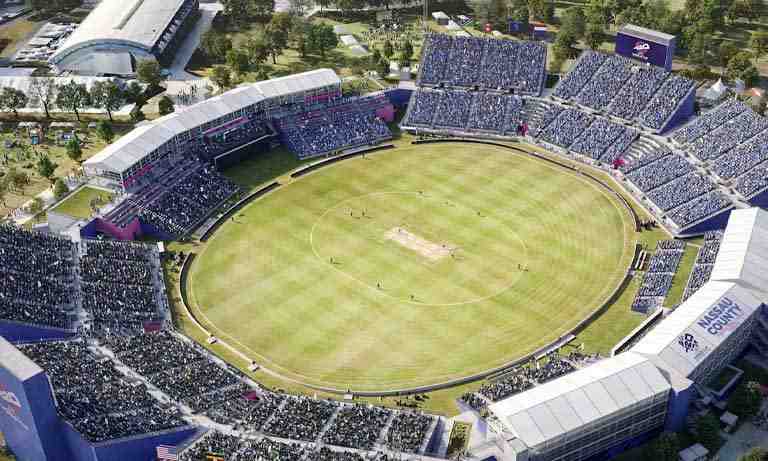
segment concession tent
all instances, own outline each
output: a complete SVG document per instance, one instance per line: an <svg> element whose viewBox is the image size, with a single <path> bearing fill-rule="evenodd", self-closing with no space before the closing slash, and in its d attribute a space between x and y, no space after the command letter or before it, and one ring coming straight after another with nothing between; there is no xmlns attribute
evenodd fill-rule
<svg viewBox="0 0 768 461"><path fill-rule="evenodd" d="M703 97L713 102L718 101L725 95L727 91L727 87L722 81L722 79L720 79L716 82L705 91Z"/></svg>

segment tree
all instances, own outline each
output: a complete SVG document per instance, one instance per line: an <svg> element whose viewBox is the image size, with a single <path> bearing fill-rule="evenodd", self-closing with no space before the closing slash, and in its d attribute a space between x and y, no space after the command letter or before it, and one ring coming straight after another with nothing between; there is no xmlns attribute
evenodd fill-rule
<svg viewBox="0 0 768 461"><path fill-rule="evenodd" d="M45 155L38 159L36 167L37 171L40 176L49 180L53 185L54 179L54 174L56 169L58 165L51 160L49 156Z"/></svg>
<svg viewBox="0 0 768 461"><path fill-rule="evenodd" d="M271 55L273 60L273 64L276 64L276 59L287 46L287 40L288 36L286 32L274 24L267 24L264 30L264 39L267 49Z"/></svg>
<svg viewBox="0 0 768 461"><path fill-rule="evenodd" d="M74 161L79 163L82 157L82 149L79 141L77 137L73 137L67 141L65 146L66 148L67 156Z"/></svg>
<svg viewBox="0 0 768 461"><path fill-rule="evenodd" d="M768 461L768 452L765 448L759 447L755 447L746 454L739 459L739 461Z"/></svg>
<svg viewBox="0 0 768 461"><path fill-rule="evenodd" d="M388 59L391 59L394 54L394 48L392 42L388 40L386 40L383 46L382 54Z"/></svg>
<svg viewBox="0 0 768 461"><path fill-rule="evenodd" d="M379 62L376 67L378 73L381 78L384 78L388 76L390 72L390 64L388 59L382 58Z"/></svg>
<svg viewBox="0 0 768 461"><path fill-rule="evenodd" d="M511 0L509 8L509 17L511 20L523 23L528 23L530 16L529 9L527 0Z"/></svg>
<svg viewBox="0 0 768 461"><path fill-rule="evenodd" d="M57 201L62 199L64 197L69 193L69 189L65 182L61 178L57 178L54 184L54 188L53 192L55 197Z"/></svg>
<svg viewBox="0 0 768 461"><path fill-rule="evenodd" d="M692 39L688 46L688 60L689 64L700 66L707 66L712 61L710 57L711 39L709 34L703 33L696 33Z"/></svg>
<svg viewBox="0 0 768 461"><path fill-rule="evenodd" d="M584 36L586 29L586 18L581 7L574 6L567 9L564 13L562 19L562 24L560 29L560 33L566 32L573 34L576 38L580 38Z"/></svg>
<svg viewBox="0 0 768 461"><path fill-rule="evenodd" d="M553 53L555 58L563 61L571 57L574 53L573 45L576 43L576 37L570 32L561 30L558 34L553 45Z"/></svg>
<svg viewBox="0 0 768 461"><path fill-rule="evenodd" d="M268 48L262 36L258 36L247 39L245 46L249 63L254 66L258 66L266 60L269 54ZM301 50L299 50L299 51L301 55Z"/></svg>
<svg viewBox="0 0 768 461"><path fill-rule="evenodd" d="M113 121L113 117L112 112L122 107L125 101L125 96L121 88L115 81L110 80L108 81L98 81L93 84L89 93L91 103L94 107L106 110L110 121Z"/></svg>
<svg viewBox="0 0 768 461"><path fill-rule="evenodd" d="M647 446L647 452L645 458L654 460L655 461L678 461L680 446L679 440L676 433L671 432L663 432Z"/></svg>
<svg viewBox="0 0 768 461"><path fill-rule="evenodd" d="M402 48L402 52L404 56L406 56L409 61L413 58L414 50L413 46L410 40L407 40L403 43Z"/></svg>
<svg viewBox="0 0 768 461"><path fill-rule="evenodd" d="M730 79L740 79L744 81L747 86L752 86L756 84L759 78L759 74L752 61L752 53L745 51L741 51L731 58L726 69L726 76Z"/></svg>
<svg viewBox="0 0 768 461"><path fill-rule="evenodd" d="M151 88L157 88L162 80L161 69L159 63L153 59L145 59L138 62L137 67L137 74L138 80L146 84Z"/></svg>
<svg viewBox="0 0 768 461"><path fill-rule="evenodd" d="M29 213L36 217L35 218L37 221L37 216L42 212L44 208L44 204L41 198L35 196L30 203L28 209Z"/></svg>
<svg viewBox="0 0 768 461"><path fill-rule="evenodd" d="M18 110L26 106L28 100L26 95L21 91L12 87L4 87L0 93L0 110L13 112L14 117L18 119Z"/></svg>
<svg viewBox="0 0 768 461"><path fill-rule="evenodd" d="M109 143L114 139L114 133L113 129L112 124L106 121L102 120L97 125L96 130L97 134L104 142ZM77 142L77 146L79 149L79 142Z"/></svg>
<svg viewBox="0 0 768 461"><path fill-rule="evenodd" d="M70 82L60 87L56 99L56 106L69 112L73 112L76 116L77 120L80 121L79 109L86 107L89 103L89 94L84 84L79 84L72 80Z"/></svg>
<svg viewBox="0 0 768 461"><path fill-rule="evenodd" d="M377 48L373 48L373 50L369 56L369 59L371 67L375 67L379 62L382 58L381 52Z"/></svg>
<svg viewBox="0 0 768 461"><path fill-rule="evenodd" d="M55 102L57 87L54 79L49 77L34 77L30 80L29 93L30 103L35 106L43 108L47 119L51 117L49 112Z"/></svg>
<svg viewBox="0 0 768 461"><path fill-rule="evenodd" d="M602 26L596 24L588 23L584 35L584 40L587 46L591 49L595 50L599 49L604 40L604 38Z"/></svg>
<svg viewBox="0 0 768 461"><path fill-rule="evenodd" d="M124 91L124 96L127 102L139 105L140 106L145 104L146 102L144 95L144 91L140 84L135 81L131 81L126 87Z"/></svg>
<svg viewBox="0 0 768 461"><path fill-rule="evenodd" d="M160 115L166 115L175 112L174 102L167 96L165 95L158 101L158 108Z"/></svg>
<svg viewBox="0 0 768 461"><path fill-rule="evenodd" d="M217 65L213 67L211 74L211 80L221 89L225 89L229 88L232 84L231 74L230 70L225 66L221 65Z"/></svg>
<svg viewBox="0 0 768 461"><path fill-rule="evenodd" d="M762 30L758 30L752 32L750 37L749 46L752 50L755 56L756 63L763 56L768 52L768 32Z"/></svg>
<svg viewBox="0 0 768 461"><path fill-rule="evenodd" d="M325 58L325 53L330 50L334 49L338 44L338 38L334 32L333 27L329 24L321 24L314 26L311 36L312 44L314 49L319 51L321 55L321 58Z"/></svg>
<svg viewBox="0 0 768 461"><path fill-rule="evenodd" d="M231 39L224 35L212 29L201 35L200 48L206 55L209 59L215 62L221 62L221 58L225 56L227 52L233 47Z"/></svg>
<svg viewBox="0 0 768 461"><path fill-rule="evenodd" d="M753 381L750 381L739 385L734 391L728 401L728 411L738 416L743 419L748 419L754 417L760 409L762 398L760 391L759 384Z"/></svg>
<svg viewBox="0 0 768 461"><path fill-rule="evenodd" d="M731 41L723 41L718 48L718 58L719 64L722 68L726 68L730 60L739 52L739 48Z"/></svg>
<svg viewBox="0 0 768 461"><path fill-rule="evenodd" d="M699 417L696 423L696 434L699 440L708 450L713 451L720 445L719 427L719 423L716 417L711 413L706 414L706 415Z"/></svg>
<svg viewBox="0 0 768 461"><path fill-rule="evenodd" d="M23 194L25 186L29 183L29 177L27 173L23 171L19 171L16 167L10 167L5 176L9 189L12 185L12 187L17 193Z"/></svg>
<svg viewBox="0 0 768 461"><path fill-rule="evenodd" d="M240 50L232 49L227 52L226 57L226 63L235 73L239 74L243 74L248 71L249 65L249 60L248 55L244 52Z"/></svg>
<svg viewBox="0 0 768 461"><path fill-rule="evenodd" d="M131 110L129 115L131 120L135 123L141 121L145 119L145 115L142 110L142 106L141 106L137 104Z"/></svg>
<svg viewBox="0 0 768 461"><path fill-rule="evenodd" d="M6 175L2 177L0 177L0 202L2 205L7 207L7 204L5 200L7 194L9 189L9 185L8 176Z"/></svg>

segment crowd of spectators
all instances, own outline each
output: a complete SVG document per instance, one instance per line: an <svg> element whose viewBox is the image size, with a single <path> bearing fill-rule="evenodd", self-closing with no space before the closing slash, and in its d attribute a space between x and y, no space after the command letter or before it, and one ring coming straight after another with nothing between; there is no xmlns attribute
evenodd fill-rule
<svg viewBox="0 0 768 461"><path fill-rule="evenodd" d="M425 414L406 412L398 412L392 421L386 435L385 444L391 450L408 453L418 453L426 439L435 418Z"/></svg>
<svg viewBox="0 0 768 461"><path fill-rule="evenodd" d="M706 283L708 282L719 250L723 235L722 231L710 231L704 234L704 242L698 252L697 257L690 276L682 299L683 301L687 299Z"/></svg>
<svg viewBox="0 0 768 461"><path fill-rule="evenodd" d="M171 398L188 406L194 411L201 412L216 404L247 393L241 381L234 375L209 359L207 355L199 351L195 347L166 330L134 336L108 336L103 339L105 345L114 352L117 358L130 368L141 375Z"/></svg>
<svg viewBox="0 0 768 461"><path fill-rule="evenodd" d="M546 59L546 46L537 42L524 42L476 37L453 37L442 34L429 34L425 39L418 85L433 85L444 84L448 86L485 89L501 91L514 91L522 94L539 95L544 82Z"/></svg>
<svg viewBox="0 0 768 461"><path fill-rule="evenodd" d="M552 352L543 360L543 364L538 361L534 364L518 368L482 385L478 391L481 395L494 402L504 399L510 396L524 391L536 385L541 384L569 373L576 369L573 362L582 360L584 357L574 352L570 353L565 360L556 352ZM474 403L481 403L473 399L464 399L472 407Z"/></svg>
<svg viewBox="0 0 768 461"><path fill-rule="evenodd" d="M570 146L584 133L595 119L594 117L580 110L571 108L566 108L541 132L540 137L544 141L566 148Z"/></svg>
<svg viewBox="0 0 768 461"><path fill-rule="evenodd" d="M675 179L694 171L693 166L682 157L677 155L665 155L658 159L633 170L625 177L643 192L649 192Z"/></svg>
<svg viewBox="0 0 768 461"><path fill-rule="evenodd" d="M606 58L601 66L584 86L575 99L581 105L600 111L606 108L610 103L619 93L622 87L632 74L632 65L630 59L617 55L613 55Z"/></svg>
<svg viewBox="0 0 768 461"><path fill-rule="evenodd" d="M363 450L371 450L379 438L392 413L391 411L381 407L359 404L343 405L322 437L324 443Z"/></svg>
<svg viewBox="0 0 768 461"><path fill-rule="evenodd" d="M677 226L683 228L728 208L733 206L731 201L719 191L715 190L688 202L673 210L667 215ZM766 181L766 176L763 176L762 181Z"/></svg>
<svg viewBox="0 0 768 461"><path fill-rule="evenodd" d="M735 178L750 171L758 165L768 160L768 131L764 131L747 142L736 147L730 150L712 162L712 170L721 178L726 180Z"/></svg>
<svg viewBox="0 0 768 461"><path fill-rule="evenodd" d="M700 159L704 161L714 160L722 155L729 150L755 136L768 128L768 120L751 110L746 110L717 128L698 138L687 146L687 150Z"/></svg>
<svg viewBox="0 0 768 461"><path fill-rule="evenodd" d="M654 189L647 194L647 198L663 211L668 211L693 200L715 189L715 184L709 179L694 172L692 172Z"/></svg>
<svg viewBox="0 0 768 461"><path fill-rule="evenodd" d="M640 113L669 75L664 69L654 66L645 66L633 65L630 76L625 83L608 108L608 112L614 116L628 120L634 120Z"/></svg>
<svg viewBox="0 0 768 461"><path fill-rule="evenodd" d="M392 135L385 122L376 115L374 110L366 110L356 101L352 101L346 104L329 107L324 110L315 111L284 118L278 121L278 127L285 145L300 158L307 158L337 151L342 149L364 145L372 145L387 139L391 139Z"/></svg>
<svg viewBox="0 0 768 461"><path fill-rule="evenodd" d="M303 396L290 396L285 403L264 426L263 430L266 434L280 437L313 442L318 438L323 428L338 409L338 405L327 400L318 400Z"/></svg>
<svg viewBox="0 0 768 461"><path fill-rule="evenodd" d="M218 404L213 405L204 413L214 421L223 424L246 428L255 430L259 430L268 419L276 410L284 399L284 395L264 391L259 393L252 390L220 401Z"/></svg>
<svg viewBox="0 0 768 461"><path fill-rule="evenodd" d="M609 56L606 54L597 52L590 50L583 52L577 62L570 70L558 83L553 92L554 96L562 99L569 100L574 99L592 78Z"/></svg>
<svg viewBox="0 0 768 461"><path fill-rule="evenodd" d="M589 126L571 146L571 150L579 154L587 156L595 160L605 161L609 163L626 151L630 144L638 136L637 131L602 118L597 118Z"/></svg>
<svg viewBox="0 0 768 461"><path fill-rule="evenodd" d="M69 312L73 306L74 255L75 247L71 241L61 236L30 231L11 225L0 224L0 319L49 327L72 329Z"/></svg>
<svg viewBox="0 0 768 461"><path fill-rule="evenodd" d="M657 243L657 247L648 264L647 270L632 306L633 310L640 312L647 313L661 305L669 290L683 255L686 246L685 242L678 240L662 240Z"/></svg>
<svg viewBox="0 0 768 461"><path fill-rule="evenodd" d="M467 129L491 132L497 134L504 134L516 129L521 124L522 118L523 99L516 96L477 92L474 96L469 118Z"/></svg>
<svg viewBox="0 0 768 461"><path fill-rule="evenodd" d="M711 110L695 118L689 123L674 132L671 137L675 141L680 144L684 145L695 141L701 137L710 133L729 122L745 111L749 110L745 104L735 99L729 99Z"/></svg>
<svg viewBox="0 0 768 461"><path fill-rule="evenodd" d="M447 90L442 92L439 104L433 120L434 127L442 128L463 128L467 126L473 97L472 93L461 90Z"/></svg>
<svg viewBox="0 0 768 461"><path fill-rule="evenodd" d="M24 354L44 369L50 380L55 395L59 413L72 424L74 428L90 441L96 442L168 430L188 425L175 407L163 404L153 398L142 384L128 383L109 360L98 356L83 341L26 344L18 346Z"/></svg>
<svg viewBox="0 0 768 461"><path fill-rule="evenodd" d="M424 89L418 89L412 96L407 118L406 125L431 127L439 104L442 96L442 92Z"/></svg>
<svg viewBox="0 0 768 461"><path fill-rule="evenodd" d="M670 150L665 148L655 148L649 151L644 152L639 156L630 158L629 156L622 157L622 161L619 170L626 175L639 169L651 164L668 156L672 155Z"/></svg>
<svg viewBox="0 0 768 461"><path fill-rule="evenodd" d="M182 237L193 231L195 227L211 214L225 201L239 191L239 187L228 179L214 171L212 167L193 161L189 173L172 185L160 191L157 196L149 197L149 203L136 204L140 211L139 216L143 222L153 225L162 231L176 237Z"/></svg>
<svg viewBox="0 0 768 461"><path fill-rule="evenodd" d="M661 129L670 117L695 87L695 82L689 79L676 75L669 75L650 101L639 114L638 119L645 126L652 129Z"/></svg>
<svg viewBox="0 0 768 461"><path fill-rule="evenodd" d="M161 321L164 316L164 288L160 278L159 257L156 247L139 243L110 241L84 240L80 244L86 249L80 260L80 267L82 306L92 316L94 332L98 334L124 332L141 332L146 322Z"/></svg>
<svg viewBox="0 0 768 461"><path fill-rule="evenodd" d="M257 139L271 133L270 130L263 120L257 119L248 119L235 126L221 130L190 141L184 148L187 153L195 156L204 162L211 162L217 157Z"/></svg>
<svg viewBox="0 0 768 461"><path fill-rule="evenodd" d="M768 188L768 163L764 163L759 165L737 179L734 188L747 199L751 199L756 195Z"/></svg>

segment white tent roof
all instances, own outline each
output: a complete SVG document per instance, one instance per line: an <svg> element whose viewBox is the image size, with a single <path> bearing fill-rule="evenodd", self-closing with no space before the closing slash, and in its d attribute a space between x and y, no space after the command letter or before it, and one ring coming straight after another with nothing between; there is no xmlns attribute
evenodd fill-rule
<svg viewBox="0 0 768 461"><path fill-rule="evenodd" d="M206 100L143 125L139 126L83 163L88 166L121 173L176 136L206 123L267 99L293 94L298 92L341 83L339 78L331 69L321 69L312 71L255 83L236 88L213 98Z"/></svg>
<svg viewBox="0 0 768 461"><path fill-rule="evenodd" d="M745 286L756 291L764 301L768 301L768 270L768 212L757 207L732 211L713 269L710 280L739 281Z"/></svg>
<svg viewBox="0 0 768 461"><path fill-rule="evenodd" d="M713 100L718 100L724 95L727 90L727 88L722 81L722 79L720 79L710 87L704 92L704 97Z"/></svg>
<svg viewBox="0 0 768 461"><path fill-rule="evenodd" d="M529 447L533 447L580 427L603 418L631 405L668 391L672 388L656 367L645 357L628 352L602 361L488 406L490 411L497 417L507 430Z"/></svg>
<svg viewBox="0 0 768 461"><path fill-rule="evenodd" d="M73 49L89 43L106 42L118 42L132 45L149 51L159 39L170 22L182 6L185 0L102 0L70 36L52 58L55 62L60 57L69 54Z"/></svg>
<svg viewBox="0 0 768 461"><path fill-rule="evenodd" d="M635 345L629 350L650 357L656 356L668 368L677 372L680 376L689 377L699 364L721 345L761 304L751 291L731 282L711 281L703 286L655 327Z"/></svg>

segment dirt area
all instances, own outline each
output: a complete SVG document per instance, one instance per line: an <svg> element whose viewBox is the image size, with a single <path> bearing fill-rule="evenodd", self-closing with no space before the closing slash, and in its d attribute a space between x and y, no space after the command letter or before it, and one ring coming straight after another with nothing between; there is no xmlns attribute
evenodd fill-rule
<svg viewBox="0 0 768 461"><path fill-rule="evenodd" d="M424 239L417 235L410 232L404 228L399 227L395 227L385 233L385 239L394 241L404 247L416 252L422 256L434 262L450 255L457 247L446 243L442 244L434 243Z"/></svg>

